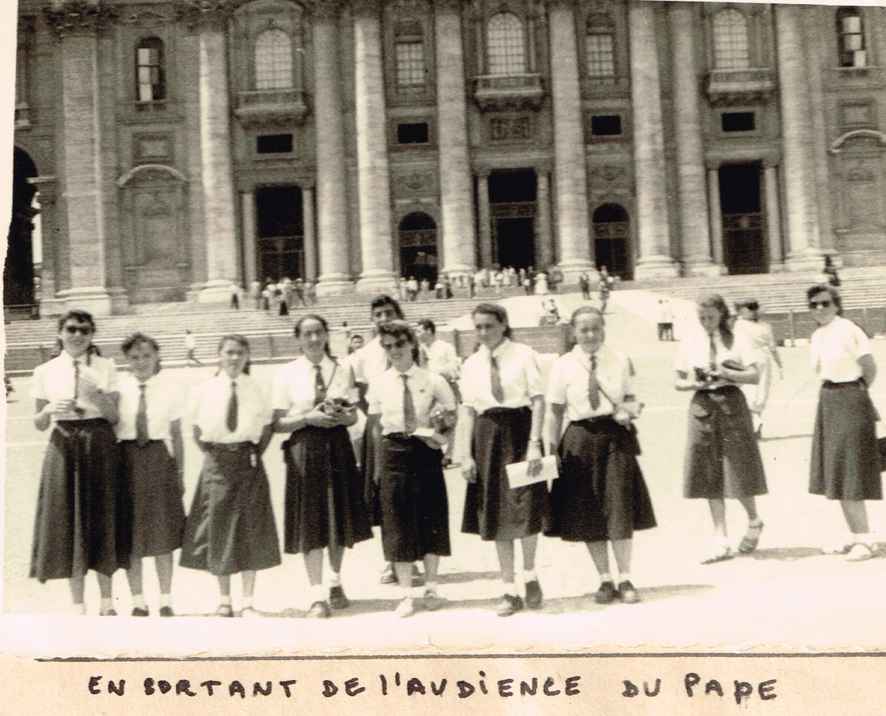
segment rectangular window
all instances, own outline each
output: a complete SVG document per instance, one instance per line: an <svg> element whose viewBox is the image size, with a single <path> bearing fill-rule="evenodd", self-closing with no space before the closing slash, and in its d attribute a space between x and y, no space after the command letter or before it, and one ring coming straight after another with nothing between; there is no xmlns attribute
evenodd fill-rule
<svg viewBox="0 0 886 716"><path fill-rule="evenodd" d="M587 69L589 77L615 77L614 47L614 37L610 34L588 34L586 47L587 53Z"/></svg>
<svg viewBox="0 0 886 716"><path fill-rule="evenodd" d="M620 136L622 133L622 119L620 115L593 115L591 118L591 132L592 136Z"/></svg>
<svg viewBox="0 0 886 716"><path fill-rule="evenodd" d="M158 47L138 47L137 52L137 76L138 102L148 102L163 99L163 93L161 73L161 62L160 51Z"/></svg>
<svg viewBox="0 0 886 716"><path fill-rule="evenodd" d="M401 123L397 125L397 140L398 144L429 144L429 125L425 122L421 123Z"/></svg>
<svg viewBox="0 0 886 716"><path fill-rule="evenodd" d="M290 132L286 134L262 135L257 136L256 141L256 152L259 154L275 154L292 153L293 149L293 136Z"/></svg>
<svg viewBox="0 0 886 716"><path fill-rule="evenodd" d="M398 88L419 88L425 85L424 50L422 41L397 41L396 46L396 74Z"/></svg>
<svg viewBox="0 0 886 716"><path fill-rule="evenodd" d="M721 127L723 132L750 132L755 130L755 112L724 112L721 116Z"/></svg>

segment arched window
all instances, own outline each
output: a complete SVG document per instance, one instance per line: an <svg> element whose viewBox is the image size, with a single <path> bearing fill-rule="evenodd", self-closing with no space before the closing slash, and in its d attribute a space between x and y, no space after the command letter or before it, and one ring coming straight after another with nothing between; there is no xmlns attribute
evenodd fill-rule
<svg viewBox="0 0 886 716"><path fill-rule="evenodd" d="M839 61L841 67L864 67L867 63L867 59L865 49L863 19L860 9L855 7L841 7L836 12Z"/></svg>
<svg viewBox="0 0 886 716"><path fill-rule="evenodd" d="M256 41L255 52L255 73L256 81L255 86L257 90L284 89L293 87L292 44L289 35L281 29L269 29L260 33Z"/></svg>
<svg viewBox="0 0 886 716"><path fill-rule="evenodd" d="M589 77L614 77L616 73L615 68L615 29L611 19L608 15L591 14L588 19L586 26L586 54L587 72Z"/></svg>
<svg viewBox="0 0 886 716"><path fill-rule="evenodd" d="M489 73L493 75L517 75L526 73L526 61L524 35L522 22L515 14L507 12L502 12L490 17L487 27L487 41Z"/></svg>
<svg viewBox="0 0 886 716"><path fill-rule="evenodd" d="M750 64L747 21L743 13L735 9L725 9L720 11L714 16L713 25L714 65L716 69L741 69L748 68Z"/></svg>
<svg viewBox="0 0 886 716"><path fill-rule="evenodd" d="M164 57L164 43L158 38L152 37L141 40L137 46L135 55L136 65L136 96L138 102L150 102L166 99Z"/></svg>
<svg viewBox="0 0 886 716"><path fill-rule="evenodd" d="M419 22L407 21L396 24L395 33L396 82L398 87L409 89L421 88L426 84L423 30Z"/></svg>

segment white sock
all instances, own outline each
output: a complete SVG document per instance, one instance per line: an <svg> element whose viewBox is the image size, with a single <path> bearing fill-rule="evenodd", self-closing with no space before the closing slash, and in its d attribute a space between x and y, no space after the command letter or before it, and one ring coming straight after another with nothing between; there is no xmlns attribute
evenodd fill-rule
<svg viewBox="0 0 886 716"><path fill-rule="evenodd" d="M605 572L607 573L600 573L599 578L601 583L609 581L613 581L610 572Z"/></svg>
<svg viewBox="0 0 886 716"><path fill-rule="evenodd" d="M147 607L144 598L142 594L133 594L132 597L134 607L142 609L146 609Z"/></svg>
<svg viewBox="0 0 886 716"><path fill-rule="evenodd" d="M413 592L413 588L411 587L401 587L401 595L403 599L412 600L414 596Z"/></svg>
<svg viewBox="0 0 886 716"><path fill-rule="evenodd" d="M73 614L78 615L86 615L86 607L84 602L80 602L78 603L74 603L72 608Z"/></svg>
<svg viewBox="0 0 886 716"><path fill-rule="evenodd" d="M516 589L513 581L506 581L502 580L503 590L503 594L513 596L517 595Z"/></svg>
<svg viewBox="0 0 886 716"><path fill-rule="evenodd" d="M869 546L873 544L872 534L869 532L865 532L863 533L858 533L854 535L855 541L862 543Z"/></svg>
<svg viewBox="0 0 886 716"><path fill-rule="evenodd" d="M246 597L248 596L243 596L242 601L241 610L243 609L252 608L253 604L253 596Z"/></svg>
<svg viewBox="0 0 886 716"><path fill-rule="evenodd" d="M225 606L231 606L231 599L230 595L222 595L220 598L220 605Z"/></svg>
<svg viewBox="0 0 886 716"><path fill-rule="evenodd" d="M436 581L426 581L425 586L425 592L431 592L436 594L438 590Z"/></svg>
<svg viewBox="0 0 886 716"><path fill-rule="evenodd" d="M535 570L525 570L524 568L523 574L523 578L524 584L533 581L537 580L537 576Z"/></svg>
<svg viewBox="0 0 886 716"><path fill-rule="evenodd" d="M171 607L171 595L168 593L161 593L160 598L160 607Z"/></svg>
<svg viewBox="0 0 886 716"><path fill-rule="evenodd" d="M325 588L321 583L317 585L313 585L310 587L311 599L312 603L317 602L325 602L327 598L327 592Z"/></svg>
<svg viewBox="0 0 886 716"><path fill-rule="evenodd" d="M101 604L100 608L103 613L113 608L113 598L101 598Z"/></svg>
<svg viewBox="0 0 886 716"><path fill-rule="evenodd" d="M330 572L328 579L328 586L330 587L341 586L341 580L340 573L336 572Z"/></svg>
<svg viewBox="0 0 886 716"><path fill-rule="evenodd" d="M631 581L631 576L629 572L625 571L627 572L620 572L619 578L619 582Z"/></svg>

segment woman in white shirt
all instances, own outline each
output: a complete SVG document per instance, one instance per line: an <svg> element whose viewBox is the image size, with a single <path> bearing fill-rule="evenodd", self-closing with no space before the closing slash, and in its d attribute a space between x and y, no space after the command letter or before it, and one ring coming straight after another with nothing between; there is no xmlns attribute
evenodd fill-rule
<svg viewBox="0 0 886 716"><path fill-rule="evenodd" d="M714 530L713 542L701 562L710 563L732 558L733 554L727 535L725 512L725 497L738 499L748 515L748 528L738 547L739 552L748 553L756 549L764 524L758 515L755 496L767 493L763 465L751 418L744 395L737 385L757 383L759 376L759 364L762 359L741 336L733 333L729 325L729 310L721 296L713 294L698 301L698 315L702 330L682 340L676 364L675 389L682 391L694 391L689 407L688 440L684 473L684 497L708 499Z"/></svg>
<svg viewBox="0 0 886 716"><path fill-rule="evenodd" d="M256 571L273 567L281 563L278 538L262 456L271 438L271 410L261 387L249 374L249 342L244 336L226 334L219 342L219 371L215 376L196 387L191 397L191 419L195 441L204 455L204 461L186 525L180 564L185 567L208 571L217 576L221 595L216 616L230 617L234 615L230 597L230 575L241 572L243 600L240 616L250 617L259 615L253 606Z"/></svg>
<svg viewBox="0 0 886 716"><path fill-rule="evenodd" d="M395 611L400 618L410 616L415 609L412 593L412 564L423 559L426 572L424 599L424 607L432 611L442 606L436 583L440 556L450 556L448 502L441 461L441 447L447 441L441 431L453 425L450 418L456 407L453 393L443 377L417 366L418 343L412 328L404 321L393 321L379 327L379 339L393 366L372 380L368 394L369 414L374 417L375 440L380 444L376 474L378 478L381 507L382 540L385 559L393 563L403 598Z"/></svg>
<svg viewBox="0 0 886 716"><path fill-rule="evenodd" d="M865 500L882 500L882 492L875 424L878 417L867 390L878 374L867 335L853 322L843 318L840 294L834 287L822 284L811 287L807 292L809 307L819 326L813 334L810 343L812 365L822 383L816 415L811 458L810 493L840 501L848 530L846 536L831 551L847 554L847 559L855 562L873 557L873 540L869 531Z"/></svg>
<svg viewBox="0 0 886 716"><path fill-rule="evenodd" d="M755 434L759 440L762 435L762 415L767 403L773 376L773 363L778 366L780 376L783 369L771 325L759 320L759 303L753 298L736 303L737 319L733 327L735 334L743 334L753 349L759 352L762 359L760 363L760 377L756 387L747 386L746 395L750 402L749 406L755 423Z"/></svg>
<svg viewBox="0 0 886 716"><path fill-rule="evenodd" d="M597 603L608 604L617 598L628 604L640 601L630 575L633 531L656 527L651 500L636 457L640 448L630 419L635 408L631 359L605 345L604 314L597 308L583 305L574 312L570 321L576 343L572 350L557 359L552 368L547 400L552 418L549 422L548 453L560 455L560 475L551 488L551 526L545 533L549 536L558 536L565 541L586 543L600 578L600 587L594 596ZM607 541L611 543L619 573L617 590L610 571ZM560 438L564 416L569 424Z"/></svg>
<svg viewBox="0 0 886 716"><path fill-rule="evenodd" d="M149 610L144 600L142 586L142 557L154 556L160 589L160 616L174 617L171 601L171 587L173 572L173 551L181 547L185 521L182 498L184 493L181 421L183 407L182 388L160 371L159 345L152 337L136 332L122 343L121 351L129 362L131 372L121 376L119 383L119 420L116 426L117 437L120 442L123 471L129 485L132 508L132 560L127 575L133 600L132 616L149 617Z"/></svg>
<svg viewBox="0 0 886 716"><path fill-rule="evenodd" d="M523 575L527 608L541 608L543 594L534 568L539 533L546 527L549 507L547 485L542 482L510 489L506 471L507 464L542 458L542 428L544 413L543 389L535 352L527 345L512 342L506 309L498 305L485 303L477 306L472 313L479 349L464 362L460 386L463 401L460 449L463 476L469 481L466 492L462 532L480 535L481 539L495 542L499 560L504 593L496 608L499 616L510 616L525 606L514 585L515 540L521 541L523 556Z"/></svg>
<svg viewBox="0 0 886 716"><path fill-rule="evenodd" d="M344 550L373 537L362 493L362 484L347 428L356 422L356 389L350 364L341 363L330 354L328 323L320 316L308 313L295 324L294 333L304 355L279 369L273 389L274 431L291 434L283 444L286 478L284 525L284 552L294 554L302 554L311 587L311 604L307 616L314 618L328 618L331 609L345 609L349 603L341 585L340 574ZM324 547L328 552L331 571L328 590L323 587L323 565Z"/></svg>
<svg viewBox="0 0 886 716"><path fill-rule="evenodd" d="M35 401L34 426L41 431L53 427L44 456L35 523L30 571L30 576L44 582L49 579L68 578L75 612L85 615L84 576L88 570L96 571L101 595L100 615L115 616L110 578L117 569L129 567L131 538L128 490L120 471L119 453L112 425L117 422L117 376L113 361L98 356L92 342L96 324L87 311L70 310L58 319L59 355L34 369L31 394Z"/></svg>

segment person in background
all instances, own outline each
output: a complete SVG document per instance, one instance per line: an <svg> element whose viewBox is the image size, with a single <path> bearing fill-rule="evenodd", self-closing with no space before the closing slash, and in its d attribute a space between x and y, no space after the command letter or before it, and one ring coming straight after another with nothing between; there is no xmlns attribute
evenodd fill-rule
<svg viewBox="0 0 886 716"><path fill-rule="evenodd" d="M128 487L121 471L119 453L113 428L118 419L118 385L114 361L96 356L92 341L97 326L89 312L71 309L59 318L57 339L60 350L59 355L34 369L31 392L35 402L34 425L40 432L52 427L43 460L31 553L30 576L44 582L50 579L68 578L75 614L85 614L84 589L86 571L96 571L101 597L100 616L116 616L112 592L112 576L116 570L129 568L131 549L131 510Z"/></svg>
<svg viewBox="0 0 886 716"><path fill-rule="evenodd" d="M453 290L452 281L450 276L446 275L443 280L444 284L444 296L447 300L453 298ZM464 274L459 277L462 282L464 279Z"/></svg>
<svg viewBox="0 0 886 716"><path fill-rule="evenodd" d="M773 378L773 364L778 367L779 377L783 376L783 368L771 325L759 320L759 303L754 299L748 299L735 303L737 318L733 326L734 333L743 335L753 348L766 358L760 365L761 372L759 381L755 388L748 387L747 395L755 426L755 434L759 440L762 436L763 422L762 415L767 403Z"/></svg>
<svg viewBox="0 0 886 716"><path fill-rule="evenodd" d="M842 316L842 302L838 290L831 285L819 284L809 288L807 292L808 305L818 326L810 340L810 356L813 369L822 382L816 414L811 453L809 493L839 501L847 528L845 536L835 545L825 551L845 554L848 561L862 561L874 556L874 541L870 532L865 501L883 499L875 423L879 417L869 395L869 389L877 376L877 367L872 354L869 338L859 326Z"/></svg>
<svg viewBox="0 0 886 716"><path fill-rule="evenodd" d="M411 302L416 301L419 290L419 284L414 276L410 276L407 283L407 290L408 300Z"/></svg>
<svg viewBox="0 0 886 716"><path fill-rule="evenodd" d="M458 380L460 372L461 362L453 345L436 337L436 325L432 319L421 319L417 325L416 334L419 350L419 366L428 370L444 378L455 396L456 402L459 402ZM452 464L453 440L449 440L446 446L443 461L443 466L448 467Z"/></svg>
<svg viewBox="0 0 886 716"><path fill-rule="evenodd" d="M186 350L186 366L190 367L192 362L199 366L203 365L201 361L196 357L195 353L197 344L196 341L196 336L192 333L190 329L185 329L184 343Z"/></svg>
<svg viewBox="0 0 886 716"><path fill-rule="evenodd" d="M579 276L579 286L584 300L590 300L590 280L588 274L585 272Z"/></svg>
<svg viewBox="0 0 886 716"><path fill-rule="evenodd" d="M131 371L122 375L119 381L119 421L116 426L116 435L120 442L123 474L129 487L132 510L132 557L127 576L133 601L132 616L147 617L150 613L143 595L142 559L153 556L160 589L160 617L174 616L171 598L173 571L173 551L181 547L185 522L183 469L184 457L181 423L183 404L181 387L161 369L158 342L143 333L134 333L122 342L121 351L128 361Z"/></svg>
<svg viewBox="0 0 886 716"><path fill-rule="evenodd" d="M364 337L360 334L351 334L348 339L347 355L350 355L354 353L364 347Z"/></svg>
<svg viewBox="0 0 886 716"><path fill-rule="evenodd" d="M250 282L250 298L256 311L261 309L261 293L262 291L260 282L256 279Z"/></svg>
<svg viewBox="0 0 886 716"><path fill-rule="evenodd" d="M672 305L669 297L666 296L658 300L658 341L674 341L673 325L674 317Z"/></svg>
<svg viewBox="0 0 886 716"><path fill-rule="evenodd" d="M823 273L828 284L834 287L839 287L841 283L837 270L833 263L830 255L825 255L824 262Z"/></svg>
<svg viewBox="0 0 886 716"><path fill-rule="evenodd" d="M239 283L235 282L232 284L230 300L230 308L236 310L240 310L240 297L242 290L242 288Z"/></svg>

